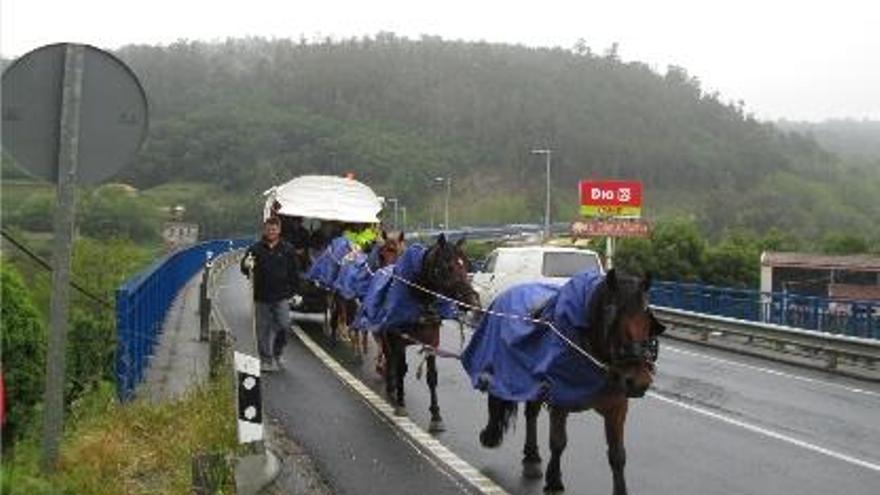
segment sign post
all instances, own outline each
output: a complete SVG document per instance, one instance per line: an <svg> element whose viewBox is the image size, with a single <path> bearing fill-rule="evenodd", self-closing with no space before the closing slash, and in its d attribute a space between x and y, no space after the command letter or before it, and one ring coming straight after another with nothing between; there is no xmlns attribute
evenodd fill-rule
<svg viewBox="0 0 880 495"><path fill-rule="evenodd" d="M66 47L61 109L60 136L58 160L58 207L55 212L54 226L52 288L50 319L50 331L48 343L46 384L44 392L44 414L41 468L47 472L52 471L57 458L60 438L63 429L64 391L69 294L70 264L75 213L74 189L78 162L79 132L83 74L83 50L81 46L70 45Z"/></svg>
<svg viewBox="0 0 880 495"><path fill-rule="evenodd" d="M580 209L582 216L592 219L584 222L579 221L572 224L572 237L606 237L606 269L612 269L616 237L646 237L650 235L650 225L640 219L642 210L642 184L637 181L605 180L590 180L579 182L580 200Z"/></svg>
<svg viewBox="0 0 880 495"><path fill-rule="evenodd" d="M140 147L147 130L147 107L145 93L131 70L114 56L87 45L61 43L42 47L19 58L3 72L2 147L13 159L15 163L32 174L57 184L57 206L54 219L52 286L50 317L51 330L48 341L41 467L46 473L55 469L64 416L65 361L67 346L70 266L75 216L75 187L78 182L96 183L113 175L128 162Z"/></svg>

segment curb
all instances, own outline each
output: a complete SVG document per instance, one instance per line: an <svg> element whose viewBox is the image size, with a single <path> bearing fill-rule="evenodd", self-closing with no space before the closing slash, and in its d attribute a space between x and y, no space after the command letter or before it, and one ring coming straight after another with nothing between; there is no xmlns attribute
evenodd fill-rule
<svg viewBox="0 0 880 495"><path fill-rule="evenodd" d="M453 473L469 484L480 493L490 495L507 495L506 490L458 456L425 431L409 418L396 416L393 409L388 403L361 381L349 372L304 332L299 326L294 324L291 330L315 356L341 381L355 392L375 413L395 430L403 435L403 439L435 465L439 464L438 469L442 466L448 473Z"/></svg>

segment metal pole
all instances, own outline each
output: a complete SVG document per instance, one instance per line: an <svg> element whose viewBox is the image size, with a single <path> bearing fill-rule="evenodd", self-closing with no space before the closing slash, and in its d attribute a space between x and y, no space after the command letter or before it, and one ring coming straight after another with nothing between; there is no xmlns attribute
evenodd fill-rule
<svg viewBox="0 0 880 495"><path fill-rule="evenodd" d="M446 199L445 203L444 224L444 228L447 232L450 230L449 217L449 204L451 189L451 183L452 177L446 177L447 186Z"/></svg>
<svg viewBox="0 0 880 495"><path fill-rule="evenodd" d="M402 229L400 230L406 231L407 227L407 207L405 206L400 207L402 214Z"/></svg>
<svg viewBox="0 0 880 495"><path fill-rule="evenodd" d="M551 157L552 151L547 149L546 158L546 193L545 216L545 232L544 239L549 241L550 235L550 219L551 197L551 192L550 183L551 185L550 175Z"/></svg>
<svg viewBox="0 0 880 495"><path fill-rule="evenodd" d="M44 401L45 410L44 414L41 468L46 474L55 470L64 418L64 395L69 293L70 266L75 214L75 184L78 161L79 131L82 91L84 50L82 45L69 44L66 49L63 84L58 162L58 205L54 219L54 230L52 292L50 311L51 332L49 336Z"/></svg>
<svg viewBox="0 0 880 495"><path fill-rule="evenodd" d="M614 238L609 236L610 237L606 237L606 271L613 269L614 243Z"/></svg>

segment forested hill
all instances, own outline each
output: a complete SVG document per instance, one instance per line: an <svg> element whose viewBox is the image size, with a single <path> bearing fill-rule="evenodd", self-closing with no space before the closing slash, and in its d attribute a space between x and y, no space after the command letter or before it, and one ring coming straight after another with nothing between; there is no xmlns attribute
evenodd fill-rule
<svg viewBox="0 0 880 495"><path fill-rule="evenodd" d="M874 120L864 120L845 119L841 120L828 120L816 123L811 122L781 121L776 123L778 127L784 130L798 132L815 138L818 143L827 150L867 161L875 161L880 167L880 121Z"/></svg>
<svg viewBox="0 0 880 495"><path fill-rule="evenodd" d="M428 36L413 41L383 33L371 38L321 43L286 40L243 39L217 43L182 42L167 46L128 46L117 52L142 78L152 104L150 143L125 178L141 188L175 180L219 182L232 194L253 194L270 185L307 172L343 173L351 170L383 194L398 197L416 219L427 217L428 205L440 198L441 190L432 186L434 176L454 176L453 214L460 222L539 221L543 211L543 159L528 153L534 147L553 148L554 217L565 220L576 216L576 180L589 177L641 179L645 183L648 215L692 214L713 232L743 225L760 231L776 227L811 236L827 228L850 230L875 229L880 207L873 198L880 189L880 175L865 169L852 173L811 138L759 122L720 95L703 91L697 78L674 66L660 74L642 63L620 61L614 49L598 54L582 43L570 50L444 40Z"/></svg>

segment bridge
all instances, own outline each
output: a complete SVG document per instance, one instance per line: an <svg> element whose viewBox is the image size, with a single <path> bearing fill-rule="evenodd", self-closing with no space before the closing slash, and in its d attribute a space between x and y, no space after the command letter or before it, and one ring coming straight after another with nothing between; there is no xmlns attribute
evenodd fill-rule
<svg viewBox="0 0 880 495"><path fill-rule="evenodd" d="M659 284L653 298L660 316L675 327L662 342L658 372L653 389L646 398L631 402L627 432L627 477L631 492L680 494L733 493L777 494L802 493L875 494L880 483L880 384L877 369L880 329L874 310L857 314L852 322L796 329L786 324L787 302L774 302L773 295L735 294L716 288ZM323 332L323 317L297 314L283 370L263 377L264 411L278 423L279 433L294 440L305 452L333 493L497 493L542 494L543 480L524 480L520 467L524 420L497 450L481 448L476 435L485 422L485 399L471 388L457 360L440 359L438 391L447 431L432 436L427 434L429 396L415 373L421 359L416 348L408 350L408 418L395 418L382 398L383 383L372 367L372 355L359 360L345 344L333 346ZM157 333L163 320L173 318L172 301L199 274L208 255L231 254L248 240L206 242L163 259L121 288L117 295L119 346L117 369L120 398L132 397L161 338ZM602 424L593 413L572 416L563 467L568 493L609 493L611 488ZM218 319L230 334L236 350L253 353L252 312L247 282L234 267L217 271L211 301ZM441 348L459 350L463 341L457 323L445 322ZM547 419L543 414L539 423L539 444L546 461ZM810 302L815 323L823 321L822 301ZM836 368L836 374L816 368Z"/></svg>

